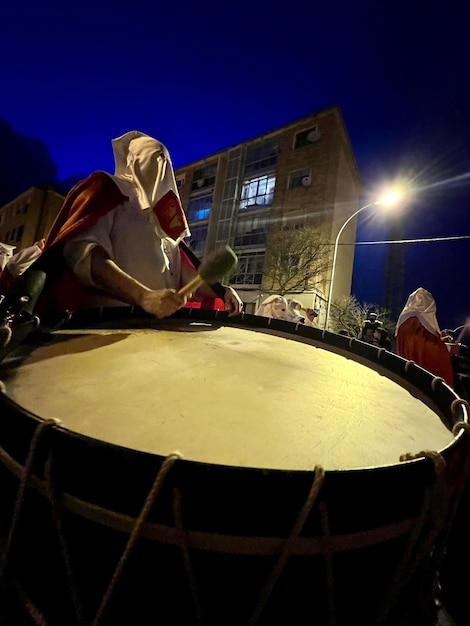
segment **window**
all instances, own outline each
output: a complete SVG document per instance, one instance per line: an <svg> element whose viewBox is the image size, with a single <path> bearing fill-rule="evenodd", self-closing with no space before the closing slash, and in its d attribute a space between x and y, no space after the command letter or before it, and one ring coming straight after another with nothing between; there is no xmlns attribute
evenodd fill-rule
<svg viewBox="0 0 470 626"><path fill-rule="evenodd" d="M252 215L241 218L238 220L234 244L235 247L258 246L264 246L266 242L268 226L268 215L257 216L252 214Z"/></svg>
<svg viewBox="0 0 470 626"><path fill-rule="evenodd" d="M20 242L23 234L24 229L24 225L20 225L18 228L16 238L16 242Z"/></svg>
<svg viewBox="0 0 470 626"><path fill-rule="evenodd" d="M238 285L261 285L264 261L264 252L254 253L239 256L237 274L231 278L230 283Z"/></svg>
<svg viewBox="0 0 470 626"><path fill-rule="evenodd" d="M310 185L311 177L311 172L310 168L303 168L305 169L295 171L290 173L289 177L289 181L288 188L293 189L301 187L306 187Z"/></svg>
<svg viewBox="0 0 470 626"><path fill-rule="evenodd" d="M197 191L204 188L209 187L213 187L215 183L217 167L217 161L212 163L198 168L194 171L193 176L191 188L192 191Z"/></svg>
<svg viewBox="0 0 470 626"><path fill-rule="evenodd" d="M209 219L211 209L212 201L212 193L206 193L205 195L201 195L190 198L187 211L186 212L188 222L201 221Z"/></svg>
<svg viewBox="0 0 470 626"><path fill-rule="evenodd" d="M29 205L29 201L27 201L23 204L18 204L15 209L14 212L16 214L26 214L28 211Z"/></svg>
<svg viewBox="0 0 470 626"><path fill-rule="evenodd" d="M184 187L185 181L185 174L183 174L176 177L176 185L178 189L182 189Z"/></svg>
<svg viewBox="0 0 470 626"><path fill-rule="evenodd" d="M207 236L208 229L208 225L200 225L198 226L194 226L190 228L191 232L191 235L188 242L191 249L196 255L201 255L204 253Z"/></svg>
<svg viewBox="0 0 470 626"><path fill-rule="evenodd" d="M303 223L291 222L293 223L286 223L282 226L282 230L284 231L293 230L299 230L303 229L304 225Z"/></svg>
<svg viewBox="0 0 470 626"><path fill-rule="evenodd" d="M243 183L241 194L240 209L253 209L253 208L269 206L272 204L275 184L275 175L266 176L268 175L248 180Z"/></svg>
<svg viewBox="0 0 470 626"><path fill-rule="evenodd" d="M229 220L222 220L224 221L219 221L217 233L217 242L224 242L224 243L228 242L230 237L231 221Z"/></svg>
<svg viewBox="0 0 470 626"><path fill-rule="evenodd" d="M247 174L272 168L276 164L279 150L279 139L277 138L260 144L256 144L248 148L247 150L245 162L245 173Z"/></svg>
<svg viewBox="0 0 470 626"><path fill-rule="evenodd" d="M294 149L300 148L311 144L316 142L321 136L320 129L319 131L318 125L315 125L306 130L296 133L294 140Z"/></svg>

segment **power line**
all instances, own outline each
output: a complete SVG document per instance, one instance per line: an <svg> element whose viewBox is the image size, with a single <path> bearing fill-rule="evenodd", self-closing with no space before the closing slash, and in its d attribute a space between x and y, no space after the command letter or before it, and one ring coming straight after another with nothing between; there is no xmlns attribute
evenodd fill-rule
<svg viewBox="0 0 470 626"><path fill-rule="evenodd" d="M466 236L461 236L443 237L429 238L411 239L391 240L373 241L357 242L350 244L345 243L339 245L366 245L389 244L399 244L410 243L431 242L448 241L457 240L465 240L470 239L470 235Z"/></svg>

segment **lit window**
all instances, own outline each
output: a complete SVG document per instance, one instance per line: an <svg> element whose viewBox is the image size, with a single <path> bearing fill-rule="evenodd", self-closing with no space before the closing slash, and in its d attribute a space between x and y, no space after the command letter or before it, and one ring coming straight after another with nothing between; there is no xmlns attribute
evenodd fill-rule
<svg viewBox="0 0 470 626"><path fill-rule="evenodd" d="M204 195L190 198L187 211L186 212L188 222L201 221L207 220L209 219L212 203L212 193Z"/></svg>
<svg viewBox="0 0 470 626"><path fill-rule="evenodd" d="M261 207L271 206L273 199L276 178L273 174L269 176L263 176L245 181L243 184L241 194L240 209L251 209Z"/></svg>

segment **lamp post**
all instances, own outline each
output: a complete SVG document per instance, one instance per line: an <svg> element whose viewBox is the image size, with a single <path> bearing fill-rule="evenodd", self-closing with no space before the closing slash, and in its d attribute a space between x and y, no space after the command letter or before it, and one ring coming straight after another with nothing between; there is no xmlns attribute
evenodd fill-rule
<svg viewBox="0 0 470 626"><path fill-rule="evenodd" d="M356 210L342 225L338 232L335 240L334 249L332 268L328 296L328 302L324 325L324 329L326 330L328 325L331 307L331 304L335 274L338 246L341 235L346 227L350 222L354 218L363 211L371 207L381 204L391 204L397 201L400 196L400 193L395 191L387 194L379 200L365 205Z"/></svg>

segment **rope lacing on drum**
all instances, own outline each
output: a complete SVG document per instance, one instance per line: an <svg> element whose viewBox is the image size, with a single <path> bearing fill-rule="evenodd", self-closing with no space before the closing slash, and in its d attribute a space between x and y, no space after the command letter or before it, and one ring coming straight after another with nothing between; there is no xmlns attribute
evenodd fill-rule
<svg viewBox="0 0 470 626"><path fill-rule="evenodd" d="M431 387L434 392L436 389L437 384L440 383L440 382L445 384L446 381L441 377L434 377L431 383Z"/></svg>
<svg viewBox="0 0 470 626"><path fill-rule="evenodd" d="M271 572L262 590L255 608L246 626L255 626L260 616L262 611L273 591L275 585L280 576L285 565L291 553L291 547L293 543L299 536L314 504L323 484L325 473L322 467L316 466L314 472L314 479L308 495L295 521L290 533L286 539L280 552L278 559Z"/></svg>
<svg viewBox="0 0 470 626"><path fill-rule="evenodd" d="M464 399L458 398L452 401L451 406L452 415L456 418L457 416L458 407L464 406L468 414L470 414L470 403ZM463 422L459 421L454 426L452 431L455 436L457 429L457 427L461 427L468 431L468 423Z"/></svg>
<svg viewBox="0 0 470 626"><path fill-rule="evenodd" d="M17 530L19 519L24 502L25 494L31 474L41 438L45 432L53 426L57 425L58 421L53 419L42 421L36 428L33 434L26 458L25 464L23 468L15 504L8 538L5 551L2 562L2 568L5 573L7 571L10 555L12 551L14 537Z"/></svg>
<svg viewBox="0 0 470 626"><path fill-rule="evenodd" d="M448 481L446 481L446 463L440 452L425 450L414 454L408 453L400 456L400 461L416 460L422 458L427 458L432 461L434 470L434 480L432 484L427 486L424 493L420 510L405 550L390 585L388 594L383 602L376 621L377 625L390 623L390 616L400 600L400 591L404 589L419 567L423 566L425 558L429 558L434 567L428 566L428 572L437 572L437 561L441 559L442 542L438 541L439 535L445 530L448 507L446 504L450 498Z"/></svg>
<svg viewBox="0 0 470 626"><path fill-rule="evenodd" d="M77 584L76 583L71 564L70 554L68 548L65 538L63 519L63 507L55 486L52 469L53 463L52 453L49 454L45 467L45 474L47 491L47 495L51 504L52 514L56 528L59 545L61 553L64 563L76 619L78 625L85 625L84 614Z"/></svg>
<svg viewBox="0 0 470 626"><path fill-rule="evenodd" d="M187 533L184 529L182 518L182 497L179 489L173 489L173 512L177 534L178 544L182 552L184 567L188 580L191 594L195 608L198 626L203 626L205 623L205 615L200 602L196 582L189 551L189 543Z"/></svg>
<svg viewBox="0 0 470 626"><path fill-rule="evenodd" d="M102 619L112 596L121 576L128 558L139 536L141 529L147 518L169 471L175 462L182 457L177 453L172 453L165 458L159 470L139 515L136 520L128 541L120 558L97 612L90 626L98 626Z"/></svg>
<svg viewBox="0 0 470 626"><path fill-rule="evenodd" d="M319 503L319 507L324 544L324 551L326 575L327 600L328 608L329 626L335 626L336 622L336 610L334 576L333 557L334 550L332 549L330 539L330 531L328 514L328 510L325 501L323 500Z"/></svg>
<svg viewBox="0 0 470 626"><path fill-rule="evenodd" d="M1 568L1 572L3 576L7 577L13 552L14 542L18 528L20 517L25 500L25 495L32 472L41 439L45 432L49 430L53 426L57 425L60 421L53 419L49 419L41 422L36 428L33 434L28 450L25 463L22 470L8 536L6 543L5 551L2 558ZM12 578L11 581L14 588L21 603L32 619L37 626L47 626L47 622L41 612L34 604L28 596L18 581Z"/></svg>

